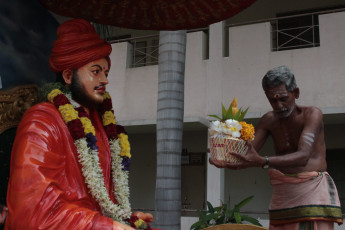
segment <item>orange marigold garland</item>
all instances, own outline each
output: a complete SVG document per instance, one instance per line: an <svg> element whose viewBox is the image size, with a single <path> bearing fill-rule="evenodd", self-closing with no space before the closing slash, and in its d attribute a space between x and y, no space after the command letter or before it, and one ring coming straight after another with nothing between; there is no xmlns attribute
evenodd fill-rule
<svg viewBox="0 0 345 230"><path fill-rule="evenodd" d="M253 140L255 136L254 133L255 135L255 130L253 125L251 124L249 124L243 121L239 122L242 127L242 129L240 131L241 135L241 139L242 139L246 141L248 140L251 141Z"/></svg>

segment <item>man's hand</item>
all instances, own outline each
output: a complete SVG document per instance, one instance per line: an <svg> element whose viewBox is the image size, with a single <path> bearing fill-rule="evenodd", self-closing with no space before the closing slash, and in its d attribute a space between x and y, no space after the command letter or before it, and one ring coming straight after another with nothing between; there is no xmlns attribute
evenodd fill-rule
<svg viewBox="0 0 345 230"><path fill-rule="evenodd" d="M247 141L248 150L247 151L246 155L243 155L235 153L229 153L232 155L240 159L240 161L236 163L225 162L223 161L219 161L215 159L209 159L210 164L214 165L218 168L226 168L235 170L248 168L251 167L256 167L264 165L265 161L265 159L259 155L253 147L251 143Z"/></svg>
<svg viewBox="0 0 345 230"><path fill-rule="evenodd" d="M209 158L209 163L213 165L218 168L226 168L234 170L243 169L250 167L247 163L242 161L235 163L233 163L221 161L214 159ZM233 155L237 157L240 154L231 153L231 155Z"/></svg>
<svg viewBox="0 0 345 230"><path fill-rule="evenodd" d="M236 156L238 158L242 160L239 162L240 166L238 167L242 167L243 164L244 166L245 164L246 168L251 167L260 167L264 165L265 163L265 158L259 155L252 145L248 140L246 144L248 147L248 149L246 155L241 155L236 153L232 153L232 155Z"/></svg>
<svg viewBox="0 0 345 230"><path fill-rule="evenodd" d="M131 215L136 216L140 219L144 220L146 222L153 222L153 217L151 213L135 212Z"/></svg>
<svg viewBox="0 0 345 230"><path fill-rule="evenodd" d="M135 229L129 226L116 221L114 221L113 224L113 230L135 230Z"/></svg>

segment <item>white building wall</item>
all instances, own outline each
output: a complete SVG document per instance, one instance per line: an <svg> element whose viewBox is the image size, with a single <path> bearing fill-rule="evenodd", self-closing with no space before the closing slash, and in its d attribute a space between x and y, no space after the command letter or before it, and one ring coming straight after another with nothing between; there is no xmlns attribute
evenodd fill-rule
<svg viewBox="0 0 345 230"><path fill-rule="evenodd" d="M250 107L247 118L259 118L271 108L261 88L261 80L268 69L281 65L288 65L295 74L297 83L301 90L300 98L297 103L303 105L314 105L320 107L326 113L345 113L345 67L344 63L345 51L345 12L320 15L320 47L271 52L270 23L262 23L229 28L229 57L223 58L223 22L210 25L209 50L209 60L202 60L205 55L204 45L206 38L203 32L188 33L187 38L185 85L185 120L192 120L199 117L206 118L210 114L221 114L221 103L228 105L234 97L238 98L239 106ZM112 44L113 50L111 57L112 65L110 73L108 89L112 97L118 122L126 126L156 124L158 76L158 66L141 67L131 69L127 68L127 55L130 48L127 43ZM271 191L266 171L259 169L250 169L239 171L221 170L209 167L208 176L207 199L215 203L226 200L230 196L233 204L250 195L255 195L254 200L244 209L264 214L258 215L265 220ZM133 162L134 174L130 174L135 181L131 181L132 201L135 207L142 207L153 208L155 186L154 182L155 170L155 135L150 134L143 139L148 141L143 143L138 140L142 138L138 133L129 137L136 143L141 143L140 147L135 147L135 153L140 156ZM340 134L336 139L330 138L330 143L337 148L345 148ZM273 154L269 144L261 152ZM183 224L192 222L187 218L183 218ZM200 140L196 139L193 145L197 145ZM187 224L181 229L188 229ZM334 127L329 130L338 129Z"/></svg>
<svg viewBox="0 0 345 230"><path fill-rule="evenodd" d="M210 29L209 60L203 60L203 45L205 41L204 32L188 33L187 40L185 86L185 117L202 117L207 118L207 114L220 114L220 103L229 104L234 97L238 98L240 106L250 107L248 117L259 117L270 109L261 87L261 80L264 74L271 68L281 65L288 65L296 75L297 83L301 90L301 96L297 103L305 105L315 105L332 114L331 107L341 112L345 111L344 107L345 95L343 91L345 84L345 71L343 58L345 54L345 30L340 28L345 28L345 12L324 15L320 15L320 47L272 52L270 50L270 23L262 23L229 28L229 57L222 58L223 50L222 22L211 25ZM126 68L127 52L128 47L127 43L112 44L113 50L111 57L112 61L108 88L113 98L116 108L122 112L117 113L118 120L143 124L155 121L156 117L156 111L158 79L158 66L150 66L135 68Z"/></svg>

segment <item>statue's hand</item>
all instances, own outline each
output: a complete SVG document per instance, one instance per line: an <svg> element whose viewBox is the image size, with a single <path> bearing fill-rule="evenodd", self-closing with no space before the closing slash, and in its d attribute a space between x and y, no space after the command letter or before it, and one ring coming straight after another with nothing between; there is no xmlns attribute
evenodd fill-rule
<svg viewBox="0 0 345 230"><path fill-rule="evenodd" d="M113 224L113 230L135 230L135 229L129 226L116 221L114 221Z"/></svg>
<svg viewBox="0 0 345 230"><path fill-rule="evenodd" d="M153 215L151 213L135 212L131 215L136 216L140 219L144 220L146 222L153 222Z"/></svg>

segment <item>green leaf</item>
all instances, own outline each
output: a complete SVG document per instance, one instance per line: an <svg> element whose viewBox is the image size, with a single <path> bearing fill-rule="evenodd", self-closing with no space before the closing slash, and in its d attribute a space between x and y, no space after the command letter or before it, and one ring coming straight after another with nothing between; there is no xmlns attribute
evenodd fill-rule
<svg viewBox="0 0 345 230"><path fill-rule="evenodd" d="M220 218L221 214L219 213L214 213L206 216L206 220L207 222L213 219L217 220L218 219Z"/></svg>
<svg viewBox="0 0 345 230"><path fill-rule="evenodd" d="M233 117L233 119L239 121L239 118L241 114L242 110L240 108L239 110Z"/></svg>
<svg viewBox="0 0 345 230"><path fill-rule="evenodd" d="M214 212L220 212L222 208L222 206L217 206L219 207L214 207Z"/></svg>
<svg viewBox="0 0 345 230"><path fill-rule="evenodd" d="M206 212L201 210L199 210L199 219L202 220L200 219L205 219L206 217Z"/></svg>
<svg viewBox="0 0 345 230"><path fill-rule="evenodd" d="M242 121L244 118L249 108L249 106L246 110L242 111L240 117L239 115L239 120L237 121Z"/></svg>
<svg viewBox="0 0 345 230"><path fill-rule="evenodd" d="M230 104L225 117L223 118L224 120L231 119L232 119L233 116L232 111L232 105Z"/></svg>
<svg viewBox="0 0 345 230"><path fill-rule="evenodd" d="M210 213L214 213L214 209L211 203L207 201L207 203L208 209Z"/></svg>
<svg viewBox="0 0 345 230"><path fill-rule="evenodd" d="M190 227L190 230L199 229L201 228L199 228L204 222L203 221L199 221L195 223Z"/></svg>
<svg viewBox="0 0 345 230"><path fill-rule="evenodd" d="M251 223L258 226L262 226L258 220L249 216L246 215L242 215L242 218L243 220Z"/></svg>
<svg viewBox="0 0 345 230"><path fill-rule="evenodd" d="M238 212L234 212L234 215L236 223L241 223L242 218L241 217L240 213Z"/></svg>
<svg viewBox="0 0 345 230"><path fill-rule="evenodd" d="M234 211L229 209L227 209L225 213L226 218L229 219L233 218L233 215Z"/></svg>
<svg viewBox="0 0 345 230"><path fill-rule="evenodd" d="M226 110L223 104L222 105L222 119L225 119L227 111Z"/></svg>
<svg viewBox="0 0 345 230"><path fill-rule="evenodd" d="M255 197L253 196L249 196L251 197L248 197L243 200L238 204L236 205L239 209L245 205L249 202Z"/></svg>
<svg viewBox="0 0 345 230"><path fill-rule="evenodd" d="M216 119L221 120L221 118L219 116L215 115L208 115L208 116L216 118Z"/></svg>

